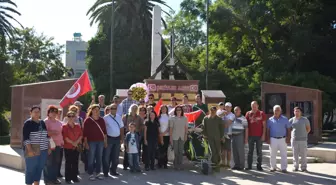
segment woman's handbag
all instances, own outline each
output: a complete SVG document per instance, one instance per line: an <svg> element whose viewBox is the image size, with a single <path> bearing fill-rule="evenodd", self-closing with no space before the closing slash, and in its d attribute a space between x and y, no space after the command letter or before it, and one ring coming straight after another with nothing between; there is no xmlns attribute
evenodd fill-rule
<svg viewBox="0 0 336 185"><path fill-rule="evenodd" d="M174 161L174 150L171 144L168 148L167 154L168 158L168 161Z"/></svg>

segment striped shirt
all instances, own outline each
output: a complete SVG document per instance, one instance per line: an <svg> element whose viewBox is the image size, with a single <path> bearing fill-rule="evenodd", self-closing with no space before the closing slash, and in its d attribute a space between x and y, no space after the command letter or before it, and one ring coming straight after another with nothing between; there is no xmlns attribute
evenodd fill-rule
<svg viewBox="0 0 336 185"><path fill-rule="evenodd" d="M45 122L42 120L38 121L40 122L38 123L29 118L24 122L23 131L23 143L24 147L28 144L39 144L40 146L40 150L47 150L49 146L49 142L47 130Z"/></svg>

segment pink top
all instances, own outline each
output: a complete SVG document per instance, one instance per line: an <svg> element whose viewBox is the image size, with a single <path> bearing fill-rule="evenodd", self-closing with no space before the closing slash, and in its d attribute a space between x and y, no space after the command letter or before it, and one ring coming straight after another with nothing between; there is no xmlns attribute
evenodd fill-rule
<svg viewBox="0 0 336 185"><path fill-rule="evenodd" d="M51 136L54 141L57 147L58 146L63 146L64 144L62 133L62 127L63 123L58 120L51 120L48 118L47 118L44 120L48 131L54 131L52 132L56 131L58 133L56 134L51 135Z"/></svg>

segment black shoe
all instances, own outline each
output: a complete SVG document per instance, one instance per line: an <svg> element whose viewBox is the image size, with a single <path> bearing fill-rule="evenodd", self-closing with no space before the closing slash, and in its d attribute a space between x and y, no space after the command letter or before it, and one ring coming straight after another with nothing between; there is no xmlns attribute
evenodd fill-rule
<svg viewBox="0 0 336 185"><path fill-rule="evenodd" d="M263 171L263 168L260 166L258 166L257 169L259 171Z"/></svg>
<svg viewBox="0 0 336 185"><path fill-rule="evenodd" d="M242 170L238 167L232 167L234 168L230 168L233 170Z"/></svg>
<svg viewBox="0 0 336 185"><path fill-rule="evenodd" d="M146 167L145 170L148 171L151 169L148 167Z"/></svg>
<svg viewBox="0 0 336 185"><path fill-rule="evenodd" d="M156 170L155 167L151 167L151 170Z"/></svg>
<svg viewBox="0 0 336 185"><path fill-rule="evenodd" d="M126 170L124 171L128 170L128 167L124 167L123 170Z"/></svg>
<svg viewBox="0 0 336 185"><path fill-rule="evenodd" d="M56 180L51 183L56 184L61 184L61 181L57 179L58 180Z"/></svg>
<svg viewBox="0 0 336 185"><path fill-rule="evenodd" d="M72 184L72 182L70 181L64 181L68 184Z"/></svg>
<svg viewBox="0 0 336 185"><path fill-rule="evenodd" d="M76 183L80 182L81 181L77 178L72 181Z"/></svg>
<svg viewBox="0 0 336 185"><path fill-rule="evenodd" d="M60 172L60 175L59 173L57 177L59 178L63 178L63 176Z"/></svg>
<svg viewBox="0 0 336 185"><path fill-rule="evenodd" d="M109 175L104 173L104 177L109 177Z"/></svg>
<svg viewBox="0 0 336 185"><path fill-rule="evenodd" d="M116 172L111 172L109 173L113 176L119 176L120 174Z"/></svg>
<svg viewBox="0 0 336 185"><path fill-rule="evenodd" d="M250 167L246 168L243 170L248 170L246 171L253 169Z"/></svg>
<svg viewBox="0 0 336 185"><path fill-rule="evenodd" d="M166 165L164 165L164 169L168 169L168 166Z"/></svg>

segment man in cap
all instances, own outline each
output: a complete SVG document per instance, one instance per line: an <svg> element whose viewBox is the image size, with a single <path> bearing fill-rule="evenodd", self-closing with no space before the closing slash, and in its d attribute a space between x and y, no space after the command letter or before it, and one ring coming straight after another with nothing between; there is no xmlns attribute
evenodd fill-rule
<svg viewBox="0 0 336 185"><path fill-rule="evenodd" d="M76 105L78 107L79 113L79 117L83 118L81 119L84 120L86 119L86 112L82 110L83 106L83 104L79 101L77 101L73 104Z"/></svg>
<svg viewBox="0 0 336 185"><path fill-rule="evenodd" d="M219 165L220 163L221 145L220 140L224 139L223 138L223 123L221 118L216 115L216 110L218 109L214 106L213 105L210 109L210 114L204 118L202 124L204 127L203 133L204 135L208 140L212 153L212 161L214 164Z"/></svg>

